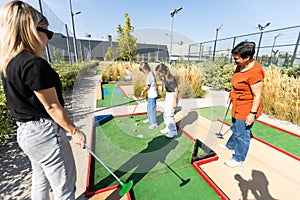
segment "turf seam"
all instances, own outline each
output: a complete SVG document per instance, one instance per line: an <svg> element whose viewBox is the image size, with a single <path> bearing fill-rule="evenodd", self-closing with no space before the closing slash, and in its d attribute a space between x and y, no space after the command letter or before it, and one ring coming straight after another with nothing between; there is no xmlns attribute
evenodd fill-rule
<svg viewBox="0 0 300 200"><path fill-rule="evenodd" d="M144 181L152 179L158 177L168 174L173 173L171 170L169 170L163 173L161 173L147 177L142 179L141 181ZM189 165L179 168L174 169L174 171L179 171L190 167L193 165Z"/></svg>

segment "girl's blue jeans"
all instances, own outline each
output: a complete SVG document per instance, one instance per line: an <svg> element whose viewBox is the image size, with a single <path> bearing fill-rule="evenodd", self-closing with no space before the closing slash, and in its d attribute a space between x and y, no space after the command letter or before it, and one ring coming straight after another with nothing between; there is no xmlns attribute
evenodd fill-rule
<svg viewBox="0 0 300 200"><path fill-rule="evenodd" d="M156 116L156 108L157 110L156 102L156 98L148 98L147 111L148 115L148 119L151 124L155 124L157 123Z"/></svg>
<svg viewBox="0 0 300 200"><path fill-rule="evenodd" d="M235 152L232 157L235 160L239 162L245 160L249 149L251 135L250 132L252 127L254 123L246 127L245 120L240 120L233 118L232 117L232 121L231 128L232 134L226 144L227 148L234 150Z"/></svg>

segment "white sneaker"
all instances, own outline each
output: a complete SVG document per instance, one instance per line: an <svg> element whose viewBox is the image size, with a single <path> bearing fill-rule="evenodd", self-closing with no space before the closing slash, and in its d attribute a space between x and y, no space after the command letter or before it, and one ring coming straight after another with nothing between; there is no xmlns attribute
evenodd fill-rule
<svg viewBox="0 0 300 200"><path fill-rule="evenodd" d="M151 129L153 129L159 126L155 123L156 124L152 124L147 128Z"/></svg>
<svg viewBox="0 0 300 200"><path fill-rule="evenodd" d="M177 131L170 131L166 136L166 137L172 139L170 138L174 138L177 134Z"/></svg>
<svg viewBox="0 0 300 200"><path fill-rule="evenodd" d="M146 119L142 121L144 122L142 123L146 123L145 124L150 122L148 121L150 120Z"/></svg>
<svg viewBox="0 0 300 200"><path fill-rule="evenodd" d="M226 165L230 167L237 167L242 166L243 162L244 161L241 161L239 162L231 158L231 159L228 160L224 162L225 164Z"/></svg>
<svg viewBox="0 0 300 200"><path fill-rule="evenodd" d="M160 131L160 133L165 134L169 132L169 131L168 127L166 127Z"/></svg>
<svg viewBox="0 0 300 200"><path fill-rule="evenodd" d="M233 151L233 150L228 148L225 144L220 144L219 147L226 150L230 150Z"/></svg>

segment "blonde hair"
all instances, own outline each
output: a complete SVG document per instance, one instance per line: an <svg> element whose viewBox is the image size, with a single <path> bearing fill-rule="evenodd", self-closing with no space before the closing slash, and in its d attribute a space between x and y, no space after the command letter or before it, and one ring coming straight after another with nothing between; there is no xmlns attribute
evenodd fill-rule
<svg viewBox="0 0 300 200"><path fill-rule="evenodd" d="M9 63L14 57L24 50L26 50L38 56L42 56L44 48L43 44L36 30L37 26L48 26L49 24L47 19L40 13L28 4L21 1L11 1L3 6L0 11L0 71L6 78L6 70Z"/></svg>

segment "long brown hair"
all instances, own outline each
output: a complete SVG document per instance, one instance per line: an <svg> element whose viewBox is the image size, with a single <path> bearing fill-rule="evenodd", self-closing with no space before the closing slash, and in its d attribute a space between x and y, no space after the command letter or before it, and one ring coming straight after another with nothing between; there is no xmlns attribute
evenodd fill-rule
<svg viewBox="0 0 300 200"><path fill-rule="evenodd" d="M166 82L168 83L172 83L170 82L176 81L176 80L175 76L172 75L169 69L165 64L161 63L157 65L155 69L156 72L158 72L166 74Z"/></svg>
<svg viewBox="0 0 300 200"><path fill-rule="evenodd" d="M144 71L142 70L147 70L148 72L153 74L155 83L156 83L155 75L147 62L142 62L140 66L139 65L139 69L142 73Z"/></svg>
<svg viewBox="0 0 300 200"><path fill-rule="evenodd" d="M139 69L142 73L143 70L147 70L148 72L152 71L148 63L146 62L142 62L139 67Z"/></svg>

